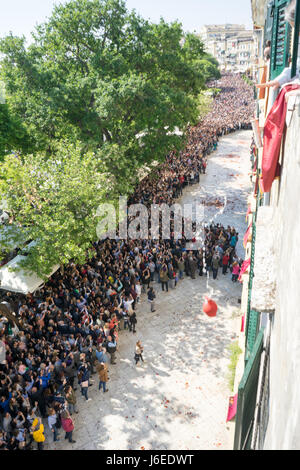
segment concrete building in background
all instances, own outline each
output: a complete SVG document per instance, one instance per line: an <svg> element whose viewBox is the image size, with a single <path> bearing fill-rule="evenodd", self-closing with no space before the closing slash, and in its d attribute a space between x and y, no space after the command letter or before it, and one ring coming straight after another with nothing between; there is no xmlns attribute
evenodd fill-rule
<svg viewBox="0 0 300 470"><path fill-rule="evenodd" d="M225 71L240 72L245 72L251 68L255 60L254 56L256 49L252 30L246 30L244 25L228 24L222 25L205 25L200 32L200 36L204 44L206 52L207 52L214 56L219 62L221 70Z"/></svg>

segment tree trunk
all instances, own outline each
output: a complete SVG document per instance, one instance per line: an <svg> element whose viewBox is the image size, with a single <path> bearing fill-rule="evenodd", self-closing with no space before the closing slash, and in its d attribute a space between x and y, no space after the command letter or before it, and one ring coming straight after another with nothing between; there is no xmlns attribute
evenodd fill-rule
<svg viewBox="0 0 300 470"><path fill-rule="evenodd" d="M11 322L16 325L20 329L22 329L22 327L19 321L15 315L13 313L9 304L7 303L0 303L0 313L5 317Z"/></svg>

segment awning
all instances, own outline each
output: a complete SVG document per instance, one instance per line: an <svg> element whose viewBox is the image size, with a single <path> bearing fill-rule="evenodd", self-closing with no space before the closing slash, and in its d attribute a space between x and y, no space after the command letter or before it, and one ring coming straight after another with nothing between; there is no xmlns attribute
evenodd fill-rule
<svg viewBox="0 0 300 470"><path fill-rule="evenodd" d="M38 288L42 287L45 281L40 278L36 274L32 272L28 272L19 268L22 259L25 257L18 255L0 269L0 289L17 293L26 294L35 292ZM48 277L49 277L60 268L58 264L51 271ZM13 271L12 268L18 268L18 271Z"/></svg>

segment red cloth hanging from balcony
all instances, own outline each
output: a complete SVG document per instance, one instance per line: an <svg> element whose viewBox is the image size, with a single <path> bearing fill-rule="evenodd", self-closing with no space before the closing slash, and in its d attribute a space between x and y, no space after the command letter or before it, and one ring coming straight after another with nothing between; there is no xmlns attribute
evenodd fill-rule
<svg viewBox="0 0 300 470"><path fill-rule="evenodd" d="M230 421L235 417L237 410L238 393L236 395L229 398L229 402L227 415L226 422Z"/></svg>
<svg viewBox="0 0 300 470"><path fill-rule="evenodd" d="M283 132L284 132L287 107L287 104L285 100L285 94L289 91L299 88L299 84L288 84L280 92L273 105L267 117L264 129L262 166L262 184L263 192L269 192L278 171L278 163Z"/></svg>
<svg viewBox="0 0 300 470"><path fill-rule="evenodd" d="M241 267L240 273L239 276L239 281L241 281L242 277L242 276L247 270L251 262L251 258L248 258L250 259L244 261Z"/></svg>
<svg viewBox="0 0 300 470"><path fill-rule="evenodd" d="M241 324L241 332L244 332L245 326L245 313L242 317Z"/></svg>

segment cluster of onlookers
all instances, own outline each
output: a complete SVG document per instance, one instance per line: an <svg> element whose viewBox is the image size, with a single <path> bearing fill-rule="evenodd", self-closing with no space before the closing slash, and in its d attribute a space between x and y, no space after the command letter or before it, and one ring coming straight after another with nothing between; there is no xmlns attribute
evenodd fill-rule
<svg viewBox="0 0 300 470"><path fill-rule="evenodd" d="M186 237L177 240L171 235L169 239L149 240L102 240L93 244L94 256L81 266L71 263L55 273L41 289L32 294L21 297L9 292L4 293L1 300L17 306L18 327L3 317L0 321L0 338L5 349L5 360L0 365L0 449L30 449L34 445L43 450L46 424L56 442L62 430L67 441L73 442L74 423L72 415L78 412L78 401L90 401L89 390L97 376L99 393L107 393L108 366L113 367L117 360L119 332L126 329L135 335L137 324L136 308L142 297L147 298L154 312L157 286L165 292L176 287L183 277L204 276L209 269L216 280L220 268L224 276L231 269L232 281L236 280L241 263L235 252L238 235L233 227L212 224L203 228L203 247L190 251ZM154 202L173 203L182 192L184 185L199 181L200 172L205 173L207 154L216 147L220 130L211 129L210 134L199 126L190 130L191 140L186 150L177 155L173 153L168 156L154 185L148 176L138 188L132 200L150 204ZM230 81L232 87L241 81L236 77ZM141 353L139 348L133 360ZM80 388L80 395L74 393ZM229 80L227 76L221 80Z"/></svg>
<svg viewBox="0 0 300 470"><path fill-rule="evenodd" d="M138 202L146 205L163 203L171 204L173 200L182 194L182 189L187 185L199 182L200 175L206 173L207 156L217 148L220 137L237 130L251 128L251 119L253 118L255 102L253 89L244 80L239 74L224 74L220 80L209 83L208 88L217 88L222 91L215 96L210 110L204 118L195 126L189 128L187 145L182 152L171 152L167 157L165 163L156 168L140 182L130 202Z"/></svg>

